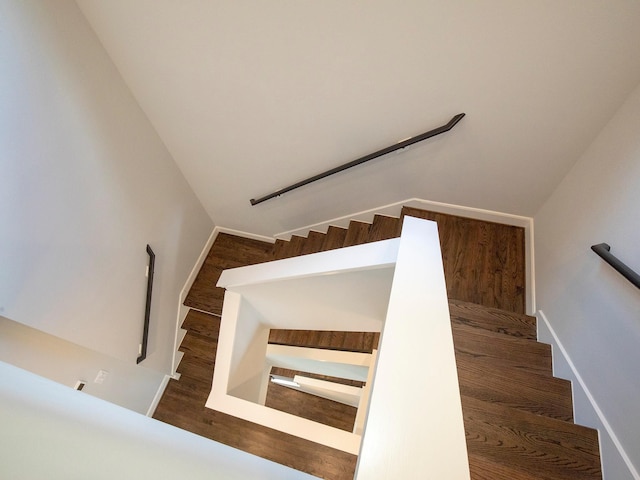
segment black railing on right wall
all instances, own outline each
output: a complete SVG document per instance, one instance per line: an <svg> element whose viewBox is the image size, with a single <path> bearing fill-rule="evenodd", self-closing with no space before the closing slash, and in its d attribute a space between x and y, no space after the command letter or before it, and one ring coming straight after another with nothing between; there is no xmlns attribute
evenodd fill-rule
<svg viewBox="0 0 640 480"><path fill-rule="evenodd" d="M274 192L256 199L250 199L250 203L253 207L258 204L319 180L382 156L407 147L416 143L449 131L465 116L465 112L456 115L446 124L424 133L407 139L391 146L382 149L311 177L293 184Z"/></svg>
<svg viewBox="0 0 640 480"><path fill-rule="evenodd" d="M638 288L640 288L640 275L634 271L612 254L610 252L610 247L607 243L602 243L597 245L593 245L591 249L608 263L634 285Z"/></svg>

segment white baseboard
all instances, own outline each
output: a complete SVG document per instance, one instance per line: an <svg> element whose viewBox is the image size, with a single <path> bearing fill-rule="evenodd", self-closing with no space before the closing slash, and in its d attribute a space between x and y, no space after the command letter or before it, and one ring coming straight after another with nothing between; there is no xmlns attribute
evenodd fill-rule
<svg viewBox="0 0 640 480"><path fill-rule="evenodd" d="M158 405L171 378L169 375L165 375L158 389L146 414L147 417L151 417L153 416Z"/></svg>
<svg viewBox="0 0 640 480"><path fill-rule="evenodd" d="M578 416L587 416L598 419L591 427L599 430L601 459L603 463L603 479L609 478L613 480L620 480L623 471L628 473L627 477L636 480L640 480L640 475L627 454L623 446L590 391L572 360L543 311L539 310L536 314L538 321L538 340L552 345L553 355L554 375L559 369L559 363L564 363L566 368L562 369L565 374L561 377L572 377L567 379L572 381L574 396L579 393L588 400L592 410L589 414L574 415L574 418ZM616 450L619 456L619 460L614 458L604 458L603 452L609 450L607 443ZM607 472L617 472L608 475ZM559 351L559 359L556 355ZM624 466L619 464L623 462Z"/></svg>
<svg viewBox="0 0 640 480"><path fill-rule="evenodd" d="M225 233L241 237L246 238L272 243L276 241L277 236L271 237L266 236L237 230L229 228L223 227L216 227L214 230L216 237L218 233Z"/></svg>
<svg viewBox="0 0 640 480"><path fill-rule="evenodd" d="M295 229L275 234L274 238L289 240L292 235L307 236L310 231L326 232L329 226L347 227L351 219L370 223L376 214L399 217L403 206L425 209L431 211L498 223L527 228L532 221L531 217L527 217L493 211L414 198L405 200L334 218Z"/></svg>

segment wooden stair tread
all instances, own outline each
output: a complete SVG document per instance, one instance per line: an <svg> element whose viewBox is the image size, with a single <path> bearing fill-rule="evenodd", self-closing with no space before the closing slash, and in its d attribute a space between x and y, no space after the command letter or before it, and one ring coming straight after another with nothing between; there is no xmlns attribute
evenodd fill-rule
<svg viewBox="0 0 640 480"><path fill-rule="evenodd" d="M353 246L361 244L366 243L369 235L370 224L362 222L356 221L351 221L343 244L344 247Z"/></svg>
<svg viewBox="0 0 640 480"><path fill-rule="evenodd" d="M301 253L303 255L315 253L321 251L323 243L325 238L325 234L315 231L310 231L304 243Z"/></svg>
<svg viewBox="0 0 640 480"><path fill-rule="evenodd" d="M534 472L540 480L573 479L601 479L598 439L597 431L571 423L526 412L475 399L462 395L463 413L467 435L467 446L470 454L487 459L496 463L508 465L516 471Z"/></svg>
<svg viewBox="0 0 640 480"><path fill-rule="evenodd" d="M266 262L273 258L274 245L270 243L219 232L185 300L184 305L206 312L221 315L224 290L215 286L220 276L221 272L225 269Z"/></svg>
<svg viewBox="0 0 640 480"><path fill-rule="evenodd" d="M336 331L315 331L301 330L271 329L269 336L269 343L274 344L313 348L320 348L345 351L350 351L366 353L371 353L372 349L377 348L379 340L379 332L358 332Z"/></svg>
<svg viewBox="0 0 640 480"><path fill-rule="evenodd" d="M347 233L346 229L334 226L329 226L322 246L321 251L326 251L338 248L341 248L344 244Z"/></svg>
<svg viewBox="0 0 640 480"><path fill-rule="evenodd" d="M470 469L470 480L540 480L540 478L535 470L529 471L524 471L521 469L513 468L509 465L501 462L496 462L489 458L485 458L480 455L469 453L468 457Z"/></svg>
<svg viewBox="0 0 640 480"><path fill-rule="evenodd" d="M530 412L536 414L571 422L573 421L572 391L570 382L562 379L507 367L494 367L490 369L483 368L473 361L459 355L457 362L458 378L461 394L482 400Z"/></svg>
<svg viewBox="0 0 640 480"><path fill-rule="evenodd" d="M285 254L286 246L288 242L282 239L277 239L275 243L274 242L273 255L273 259L276 260L284 259L285 258Z"/></svg>
<svg viewBox="0 0 640 480"><path fill-rule="evenodd" d="M206 362L194 361L186 361L183 359L177 369L177 372L180 373L181 377L188 377L192 379L211 385L213 376L214 367L214 363L208 364ZM184 395L183 398L188 397L188 395Z"/></svg>
<svg viewBox="0 0 640 480"><path fill-rule="evenodd" d="M285 245L283 250L284 256L283 258L289 258L301 255L303 250L305 241L305 237L298 236L294 234L289 241Z"/></svg>
<svg viewBox="0 0 640 480"><path fill-rule="evenodd" d="M400 216L412 216L437 222L449 297L487 306L520 313L525 313L524 228L500 224L404 206Z"/></svg>
<svg viewBox="0 0 640 480"><path fill-rule="evenodd" d="M399 237L401 232L401 223L400 218L381 215L375 215L368 234L367 241L372 242L384 240Z"/></svg>
<svg viewBox="0 0 640 480"><path fill-rule="evenodd" d="M202 436L275 462L283 462L283 454L287 459L286 465L321 478L340 480L353 480L357 458L353 455L302 439L207 408L202 402L190 401L175 395L175 391L170 391L168 395L163 396L154 416L156 420L162 421Z"/></svg>
<svg viewBox="0 0 640 480"><path fill-rule="evenodd" d="M265 406L271 408L293 415L336 428L352 432L354 427L357 412L357 408L300 391L274 384L270 384L267 391Z"/></svg>
<svg viewBox="0 0 640 480"><path fill-rule="evenodd" d="M211 381L207 382L197 378L190 377L187 375L181 374L180 381L174 379L170 380L165 390L165 394L169 396L174 396L182 399L189 398L191 402L204 405L205 404L211 389Z"/></svg>
<svg viewBox="0 0 640 480"><path fill-rule="evenodd" d="M190 309L182 324L182 328L196 334L208 337L217 340L219 334L220 324L220 317L192 309Z"/></svg>
<svg viewBox="0 0 640 480"><path fill-rule="evenodd" d="M453 318L452 325L454 347L457 355L465 355L477 362L485 368L498 367L511 367L542 374L551 375L552 369L551 346L533 341L509 336L459 324Z"/></svg>
<svg viewBox="0 0 640 480"><path fill-rule="evenodd" d="M536 318L528 315L510 312L500 309L486 307L476 304L453 299L449 299L449 304L450 314L462 323L496 332L533 340L537 340L537 335Z"/></svg>
<svg viewBox="0 0 640 480"><path fill-rule="evenodd" d="M179 348L179 350L184 352L186 357L187 355L192 356L196 356L200 358L215 359L217 339L196 333L192 331L188 331Z"/></svg>

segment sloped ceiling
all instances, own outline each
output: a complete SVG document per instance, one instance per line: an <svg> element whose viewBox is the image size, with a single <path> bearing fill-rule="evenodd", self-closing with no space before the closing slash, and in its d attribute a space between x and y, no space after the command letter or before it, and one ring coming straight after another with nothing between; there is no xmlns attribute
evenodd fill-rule
<svg viewBox="0 0 640 480"><path fill-rule="evenodd" d="M258 233L271 234L407 198L415 197L524 215L533 215L640 80L640 3L636 0L409 0L405 1L293 0L254 1L242 0L80 0L76 1L216 225ZM468 114L452 132L251 208L248 200L443 124L460 111Z"/></svg>

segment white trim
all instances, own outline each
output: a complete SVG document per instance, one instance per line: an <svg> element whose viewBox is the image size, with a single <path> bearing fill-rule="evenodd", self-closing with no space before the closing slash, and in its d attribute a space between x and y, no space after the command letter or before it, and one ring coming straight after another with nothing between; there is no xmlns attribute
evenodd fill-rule
<svg viewBox="0 0 640 480"><path fill-rule="evenodd" d="M146 414L147 417L152 417L162 397L171 377L170 375L165 375L152 401Z"/></svg>
<svg viewBox="0 0 640 480"><path fill-rule="evenodd" d="M529 225L524 227L525 231L525 273L526 277L525 294L526 313L530 315L535 315L536 309L535 269L534 226L534 222L533 218L529 218Z"/></svg>
<svg viewBox="0 0 640 480"><path fill-rule="evenodd" d="M551 335L561 354L567 364L571 370L576 380L603 426L616 449L635 480L640 480L640 475L631 461L625 450L605 416L581 376L571 358L542 310L539 310L536 315L545 325Z"/></svg>
<svg viewBox="0 0 640 480"><path fill-rule="evenodd" d="M376 214L399 217L403 206L426 209L430 211L454 215L481 220L528 228L532 219L528 217L482 209L426 200L415 198L411 198L397 202L346 215L298 228L274 234L274 238L289 240L292 235L305 236L312 230L326 232L329 226L347 227L351 220L361 221L371 223Z"/></svg>
<svg viewBox="0 0 640 480"><path fill-rule="evenodd" d="M218 314L206 311L207 310L200 309L193 307L184 307L188 309L189 310L195 311L197 312L204 313L204 314L220 318L221 316L222 315Z"/></svg>
<svg viewBox="0 0 640 480"><path fill-rule="evenodd" d="M224 233L234 235L240 237L257 240L270 243L275 243L276 237L272 237L246 232L225 227L220 227L216 226L214 230L216 237L218 233Z"/></svg>

